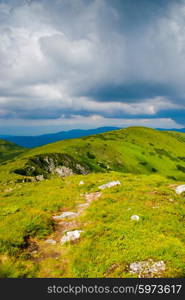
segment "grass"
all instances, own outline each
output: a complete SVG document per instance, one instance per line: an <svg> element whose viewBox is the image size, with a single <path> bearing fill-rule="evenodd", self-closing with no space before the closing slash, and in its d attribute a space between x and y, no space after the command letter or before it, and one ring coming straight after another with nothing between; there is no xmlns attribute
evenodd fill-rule
<svg viewBox="0 0 185 300"><path fill-rule="evenodd" d="M174 189L176 185L184 183L185 173L177 165L185 167L185 149L184 139L178 137L174 134L143 128L131 128L79 139L59 142L27 151L0 166L0 277L135 277L128 272L128 263L144 260L151 258L156 261L163 260L167 267L164 277L184 277L185 273L184 221L185 213L184 209L185 195L176 195ZM49 256L42 260L38 255L36 264L27 248L30 240L36 241L39 245L43 245L45 239L55 230L52 215L65 210L75 211L78 204L85 202L83 194L99 191L98 186L113 180L120 180L121 185L102 191L102 196L93 202L89 207L78 219L78 226L84 231L79 241L71 244L57 244L54 249L50 246L46 247ZM49 179L39 182L17 182L24 177L14 173L15 169L22 167L33 157L45 153L66 153L91 167L92 172L87 175L74 175L64 178L60 178L53 176ZM130 217L135 214L141 219L137 222L130 221ZM49 254L54 251L60 254L57 258ZM82 179L85 185L78 185Z"/></svg>
<svg viewBox="0 0 185 300"><path fill-rule="evenodd" d="M14 210L1 217L0 226L0 235L2 258L5 254L10 258L1 264L6 270L12 263L11 276L20 277L26 276L47 277L132 277L126 270L129 263L150 258L157 260L164 260L167 265L166 277L184 277L185 256L184 239L184 207L185 197L176 195L172 187L168 187L174 182L159 175L135 175L113 172L102 174L90 174L82 177L85 184L79 187L79 182L82 178L79 174L62 180L57 178L37 183L28 183L18 187L6 199L6 203L1 200L1 211L6 211L2 208L12 207L17 203L17 207L14 206ZM26 249L26 238L36 236L39 241L53 231L51 215L63 210L75 210L77 205L84 202L82 194L97 191L98 186L111 180L120 180L121 185L104 191L102 197L95 201L79 219L80 224L84 232L79 242L73 245L58 245L55 250L62 254L58 260L50 257L39 263L36 268ZM129 217L134 214L140 215L140 221L136 223L131 221ZM28 266L23 273L21 265ZM11 257L17 258L15 265ZM115 264L116 267L109 271Z"/></svg>
<svg viewBox="0 0 185 300"><path fill-rule="evenodd" d="M0 163L3 163L8 160L12 159L20 154L21 154L26 151L26 149L13 143L4 140L0 140Z"/></svg>
<svg viewBox="0 0 185 300"><path fill-rule="evenodd" d="M83 163L84 163L94 171L101 172L109 171L109 170L129 173L142 174L148 174L157 172L166 176L170 176L180 180L185 180L185 175L183 171L179 172L178 165L185 167L185 162L183 158L185 155L185 139L179 139L179 135L177 136L173 134L171 135L167 132L163 132L147 128L137 127L130 127L132 128L123 129L73 140L67 140L46 145L27 152L23 157L22 164L30 157L41 154L48 153L67 153Z"/></svg>

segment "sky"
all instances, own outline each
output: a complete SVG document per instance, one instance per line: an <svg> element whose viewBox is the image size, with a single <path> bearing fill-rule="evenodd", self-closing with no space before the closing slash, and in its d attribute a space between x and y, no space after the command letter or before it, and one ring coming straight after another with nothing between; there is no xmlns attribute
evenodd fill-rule
<svg viewBox="0 0 185 300"><path fill-rule="evenodd" d="M145 126L157 128L180 128L185 127L185 0L51 0L0 0L0 134L27 135L33 135L79 128L84 129L111 126L123 127L132 126Z"/></svg>

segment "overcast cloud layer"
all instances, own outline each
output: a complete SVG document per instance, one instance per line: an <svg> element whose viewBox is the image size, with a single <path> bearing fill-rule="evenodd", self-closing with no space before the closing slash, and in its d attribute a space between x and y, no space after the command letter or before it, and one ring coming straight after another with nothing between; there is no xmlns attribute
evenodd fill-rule
<svg viewBox="0 0 185 300"><path fill-rule="evenodd" d="M155 127L175 128L185 127L185 7L185 0L53 0L24 1L22 0L0 1L0 133L23 134L39 134L43 132L75 128L94 128L100 126L120 126L140 125Z"/></svg>

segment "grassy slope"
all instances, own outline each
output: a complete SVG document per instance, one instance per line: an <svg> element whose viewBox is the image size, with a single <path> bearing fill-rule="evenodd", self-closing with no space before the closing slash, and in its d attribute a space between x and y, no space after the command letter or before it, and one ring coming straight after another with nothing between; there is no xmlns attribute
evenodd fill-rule
<svg viewBox="0 0 185 300"><path fill-rule="evenodd" d="M181 180L185 180L185 139L183 139L184 134L172 133L164 132L142 127L131 127L129 128L110 132L77 139L58 142L42 146L28 151L22 155L20 159L13 162L4 167L1 168L0 177L0 181L19 177L9 171L24 166L29 157L40 154L54 152L71 154L75 158L89 165L94 171L103 172L110 170L138 174L149 174L157 172L170 178ZM91 158L93 154L96 158ZM182 170L179 170L179 165ZM181 134L182 138L179 138Z"/></svg>
<svg viewBox="0 0 185 300"><path fill-rule="evenodd" d="M185 276L184 265L185 250L183 237L184 207L185 197L176 195L170 184L180 184L184 177L184 173L176 169L177 159L185 156L184 141L179 141L176 136L171 136L167 133L143 128L130 128L125 130L103 134L86 138L54 143L29 151L20 158L0 168L0 204L1 208L0 221L0 247L1 257L0 276L7 277L40 276L46 277L65 276L78 277L128 277L132 275L126 272L126 265L130 262L151 258L158 260L163 259L167 265L166 277ZM99 185L112 180L121 180L121 186L103 191L103 196L92 204L80 218L81 226L85 233L76 245L57 246L62 254L59 260L49 258L37 265L30 260L28 251L20 248L26 245L27 238L35 235L39 239L51 233L53 229L51 214L64 209L73 210L78 203L83 203L82 193L97 191ZM29 183L14 183L20 176L9 172L14 168L24 164L28 157L37 154L48 152L67 152L76 157L80 155L82 160L94 165L98 162L109 164L111 168L120 169L125 172L136 173L144 173L148 175L140 175L124 174L120 172L113 172L90 174L86 176L79 176L75 175L64 179L55 178L41 182ZM156 168L162 175L178 177L178 181L156 174L147 176L152 173L151 168ZM141 218L138 223L130 222L130 216L134 214L138 214ZM96 158L92 159L86 156L87 152L95 154ZM83 178L85 186L79 186L79 182ZM153 149L161 149L166 151L160 152ZM147 166L139 163L148 162ZM182 159L179 164L185 165Z"/></svg>
<svg viewBox="0 0 185 300"><path fill-rule="evenodd" d="M25 150L26 149L22 147L10 142L4 140L0 140L0 163L1 163L8 160L13 158L18 155L22 154Z"/></svg>

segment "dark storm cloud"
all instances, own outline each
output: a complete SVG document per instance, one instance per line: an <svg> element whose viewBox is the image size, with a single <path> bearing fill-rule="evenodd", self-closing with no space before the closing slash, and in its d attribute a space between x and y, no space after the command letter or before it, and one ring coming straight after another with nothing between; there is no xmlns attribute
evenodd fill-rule
<svg viewBox="0 0 185 300"><path fill-rule="evenodd" d="M174 126L178 123L185 125L185 121L183 115L185 107L185 86L184 82L185 74L185 0L113 0L37 0L32 1L14 0L0 1L0 118L16 120L22 119L25 123L30 120L51 120L59 119L63 116L64 120L74 117L74 121L80 118L90 123L93 115L97 116L93 120L108 118L107 122L117 118L134 119L161 119L169 124L169 120L174 120Z"/></svg>

